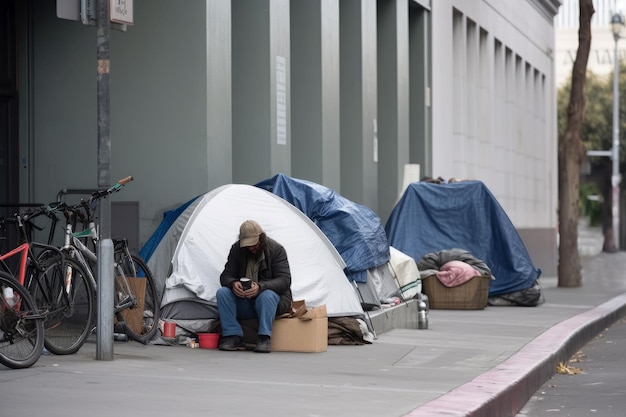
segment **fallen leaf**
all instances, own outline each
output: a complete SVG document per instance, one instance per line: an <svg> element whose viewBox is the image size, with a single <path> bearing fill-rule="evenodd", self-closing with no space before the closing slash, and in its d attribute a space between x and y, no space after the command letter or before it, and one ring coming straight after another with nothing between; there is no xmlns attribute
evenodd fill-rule
<svg viewBox="0 0 626 417"><path fill-rule="evenodd" d="M582 373L581 369L576 367L570 366L562 362L560 362L557 366L556 372L560 374L573 375Z"/></svg>

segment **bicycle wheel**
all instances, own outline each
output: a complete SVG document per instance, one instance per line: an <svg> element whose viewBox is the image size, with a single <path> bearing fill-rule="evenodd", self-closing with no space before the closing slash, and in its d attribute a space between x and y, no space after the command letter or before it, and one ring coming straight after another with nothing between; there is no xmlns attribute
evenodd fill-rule
<svg viewBox="0 0 626 417"><path fill-rule="evenodd" d="M146 344L153 338L158 328L158 322L160 311L160 302L152 274L143 260L138 256L134 254L129 258L122 250L116 253L116 261L125 276L133 298L137 301L136 305L119 311L116 315L119 322L130 339ZM116 282L116 306L123 297L124 290L117 291L125 286L120 280L124 279L118 275Z"/></svg>
<svg viewBox="0 0 626 417"><path fill-rule="evenodd" d="M4 272L0 272L0 363L14 369L27 368L36 363L42 353L44 341L43 315L39 314L32 298L25 288L18 283L13 277Z"/></svg>
<svg viewBox="0 0 626 417"><path fill-rule="evenodd" d="M37 277L36 284L31 289L36 305L46 312L45 327L45 347L52 353L60 355L72 354L78 351L85 341L93 327L95 298L94 290L82 266L72 259L64 258L62 265L59 258L46 266Z"/></svg>

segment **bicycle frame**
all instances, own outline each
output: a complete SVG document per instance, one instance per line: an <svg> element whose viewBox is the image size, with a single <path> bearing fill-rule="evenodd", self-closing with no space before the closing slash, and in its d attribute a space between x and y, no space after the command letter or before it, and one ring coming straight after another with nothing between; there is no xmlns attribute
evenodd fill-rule
<svg viewBox="0 0 626 417"><path fill-rule="evenodd" d="M4 269L17 279L19 284L28 289L30 289L32 282L26 282L27 265L32 265L38 272L31 276L31 278L36 278L38 273L44 270L36 259L32 251L32 246L37 246L47 250L52 250L61 257L61 262L63 262L63 254L59 249L48 245L40 244L34 242L30 243L27 242L20 245L7 253L0 255L0 260ZM69 302L69 295L72 289L71 274L71 269L67 268L64 286L65 291L61 292L66 302ZM15 256L19 256L18 266L15 272L9 270L8 266L4 261ZM42 312L44 316L51 312L48 310ZM17 224L20 224L19 219Z"/></svg>
<svg viewBox="0 0 626 417"><path fill-rule="evenodd" d="M66 224L65 240L64 245L61 249L67 251L73 259L83 266L93 286L97 289L97 282L95 276L94 267L97 263L97 255L82 242L80 238L90 239L97 245L99 238L98 232L94 223L90 222L89 226L83 231L74 233L71 221ZM116 262L113 266L117 272L117 277L116 284L123 286L123 292L127 295L126 299L119 300L114 309L114 313L118 313L123 310L137 305L137 301L132 295L132 291L124 273ZM128 251L127 246L124 251ZM130 253L126 254L130 257Z"/></svg>
<svg viewBox="0 0 626 417"><path fill-rule="evenodd" d="M4 269L16 277L18 282L24 287L29 288L31 283L26 281L26 274L28 261L30 258L30 264L38 271L42 271L41 265L36 261L31 249L35 245L47 250L53 250L63 258L63 255L61 251L51 246L42 244L34 243L24 243L10 251L0 256L0 261L2 261ZM4 260L20 255L19 256L19 264L16 272L10 271ZM71 289L71 280L66 275L65 286L66 293L69 293Z"/></svg>
<svg viewBox="0 0 626 417"><path fill-rule="evenodd" d="M10 258L19 254L20 257L19 262L19 273L17 276L17 280L20 285L24 286L25 274L29 247L28 243L24 243L16 248L0 256L0 261L4 262L6 259ZM4 308L9 308L12 306L1 306ZM19 310L20 306L18 301L17 307ZM14 277L16 275L12 274ZM8 269L8 267L5 268Z"/></svg>
<svg viewBox="0 0 626 417"><path fill-rule="evenodd" d="M92 268L92 264L96 264L97 260L96 254L94 253L82 243L78 237L92 237L97 239L94 229L89 228L82 232L77 233L73 233L72 229L72 225L69 221L66 226L64 244L60 249L69 253L70 257L76 260L84 269L93 287L97 289L97 282Z"/></svg>
<svg viewBox="0 0 626 417"><path fill-rule="evenodd" d="M10 251L0 256L0 261L4 261L7 259L20 254L18 274L14 274L14 276L17 275L17 279L20 284L24 286L25 277L27 260L28 258L30 245L28 243L24 243ZM8 267L4 268L8 270Z"/></svg>

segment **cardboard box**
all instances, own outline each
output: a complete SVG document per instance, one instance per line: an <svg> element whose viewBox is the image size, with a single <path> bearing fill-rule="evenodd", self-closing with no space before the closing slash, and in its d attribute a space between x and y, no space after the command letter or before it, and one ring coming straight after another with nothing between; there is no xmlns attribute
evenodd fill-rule
<svg viewBox="0 0 626 417"><path fill-rule="evenodd" d="M133 308L128 308L122 311L121 314L128 327L134 332L141 335L145 332L144 313L145 296L146 286L146 279L139 277L125 277L131 289L137 298L137 306ZM122 277L117 277L118 285L123 286L125 285Z"/></svg>
<svg viewBox="0 0 626 417"><path fill-rule="evenodd" d="M328 341L328 322L326 306L325 305L309 310L301 310L300 313L306 312L302 315L292 318L281 318L274 320L273 325L271 341L271 350L276 351L299 352L323 352L327 351ZM255 344L257 339L258 323L256 319L240 320L244 335L244 340L247 346L251 349ZM221 332L221 327L218 324L209 331L214 332Z"/></svg>
<svg viewBox="0 0 626 417"><path fill-rule="evenodd" d="M327 351L328 341L328 320L326 316L322 318L314 318L310 320L302 320L298 318L282 318L274 321L271 342L271 351L278 351L303 352L323 352Z"/></svg>

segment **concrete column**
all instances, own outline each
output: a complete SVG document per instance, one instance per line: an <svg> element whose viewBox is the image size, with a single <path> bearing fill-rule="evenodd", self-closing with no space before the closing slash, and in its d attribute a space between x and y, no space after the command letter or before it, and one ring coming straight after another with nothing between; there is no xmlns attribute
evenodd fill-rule
<svg viewBox="0 0 626 417"><path fill-rule="evenodd" d="M410 162L420 164L420 176L433 176L433 160L432 134L431 79L431 52L429 47L430 43L430 13L412 1L409 10L409 37L410 83Z"/></svg>
<svg viewBox="0 0 626 417"><path fill-rule="evenodd" d="M404 173L404 165L409 162L409 58L408 13L409 9L408 0L378 0L378 120L379 158L380 166L386 168L378 170L378 194L379 202L377 212L382 219L386 219L393 208L401 190Z"/></svg>
<svg viewBox="0 0 626 417"><path fill-rule="evenodd" d="M206 24L207 96L207 113L206 117L207 129L207 176L208 190L232 182L232 94L231 87L232 83L231 66L232 51L231 46L231 0L206 0Z"/></svg>
<svg viewBox="0 0 626 417"><path fill-rule="evenodd" d="M340 60L341 88L341 192L346 198L376 210L378 205L378 181L377 177L378 153L377 88L377 67L376 0L340 0L340 46L341 56Z"/></svg>
<svg viewBox="0 0 626 417"><path fill-rule="evenodd" d="M306 179L319 183L336 190L340 189L340 124L339 91L339 3L335 0L309 0L291 3L291 58L292 164L293 177Z"/></svg>
<svg viewBox="0 0 626 417"><path fill-rule="evenodd" d="M232 137L233 155L233 182L252 184L278 173L291 174L290 139L290 69L289 10L289 0L232 0L232 83L233 133Z"/></svg>

